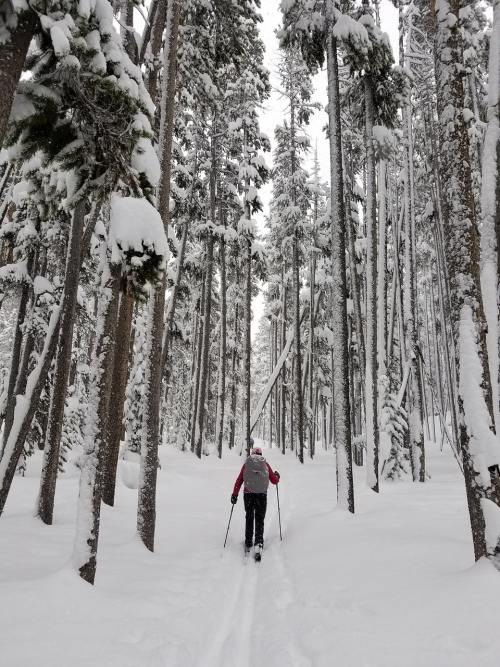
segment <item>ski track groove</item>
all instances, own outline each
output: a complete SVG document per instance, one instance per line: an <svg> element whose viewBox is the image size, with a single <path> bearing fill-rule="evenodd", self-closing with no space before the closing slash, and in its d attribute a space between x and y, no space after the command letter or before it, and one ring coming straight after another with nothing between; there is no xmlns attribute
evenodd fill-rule
<svg viewBox="0 0 500 667"><path fill-rule="evenodd" d="M312 667L313 663L302 651L288 618L289 612L297 604L294 586L284 559L279 533L277 502L275 501L267 515L267 542L269 546L263 553L262 562L256 563L252 554L244 557L241 566L237 558L226 561L225 575L220 578L223 583L233 576L239 566L241 571L234 585L221 602L222 614L217 622L215 634L205 651L202 644L196 667L255 667L268 647L262 645L263 640L268 644L269 627L265 619L272 619L272 643L276 642L282 659L279 664L288 667ZM282 530L286 530L287 520L293 510L293 500L289 508L288 493L282 492L280 499L282 514ZM224 589L224 583L214 595L220 596L219 591ZM272 596L267 593L268 589L274 589Z"/></svg>
<svg viewBox="0 0 500 667"><path fill-rule="evenodd" d="M267 564L272 560L273 568L268 572L271 582L277 589L269 600L265 596L260 598L266 607L271 603L274 609L270 612L274 623L273 636L279 631L279 637L285 648L283 659L280 664L289 667L313 667L313 663L302 651L293 630L288 617L289 610L293 610L297 603L297 597L294 591L294 584L288 572L288 568L285 563L283 548L283 543L279 538L279 530L277 501L269 523L270 526L276 525L276 535L268 552L269 556L265 560ZM288 494L285 490L280 496L281 522L282 533L286 533L287 520L294 508L293 499L289 508ZM288 488L293 488L293 484L289 483ZM258 633L260 637L263 633Z"/></svg>
<svg viewBox="0 0 500 667"><path fill-rule="evenodd" d="M217 626L216 634L207 651L203 651L198 661L198 667L235 667L252 667L251 652L253 622L254 618L258 575L257 569L259 565L253 561L253 555L249 555L240 566L241 572L229 596L225 596L222 617ZM229 566L227 576L231 574ZM235 561L236 567L231 569L235 569L239 564Z"/></svg>

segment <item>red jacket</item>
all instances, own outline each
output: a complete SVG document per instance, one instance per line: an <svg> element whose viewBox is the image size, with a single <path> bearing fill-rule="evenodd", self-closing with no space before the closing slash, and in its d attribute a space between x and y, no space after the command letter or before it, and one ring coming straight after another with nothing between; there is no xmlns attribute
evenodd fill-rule
<svg viewBox="0 0 500 667"><path fill-rule="evenodd" d="M239 491L243 483L243 474L245 465L244 463L234 485L233 494L234 496L238 496ZM275 474L271 468L268 462L266 460L267 469L268 467L269 478L270 482L275 485L278 484L280 478L279 474Z"/></svg>

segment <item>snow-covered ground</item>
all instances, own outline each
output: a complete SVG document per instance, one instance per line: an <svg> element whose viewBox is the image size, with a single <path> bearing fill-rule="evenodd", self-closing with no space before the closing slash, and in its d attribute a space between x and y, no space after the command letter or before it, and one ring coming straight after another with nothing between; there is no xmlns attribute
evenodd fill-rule
<svg viewBox="0 0 500 667"><path fill-rule="evenodd" d="M385 484L379 497L366 489L363 470L356 470L357 513L354 517L335 509L335 471L333 454L323 454L302 467L290 454L283 458L276 450L265 452L272 466L281 472L280 496L284 542L279 539L275 488L269 491L265 552L261 564L243 560L243 502L237 502L225 552L222 548L230 508L229 497L242 460L235 455L199 461L187 454L164 448L159 479L156 554L147 553L135 537L136 492L120 482L115 509L103 507L97 579L93 588L75 576L70 561L74 533L77 474L64 476L58 483L55 525L48 528L32 516L38 485L35 462L28 477L16 479L0 526L0 664L4 667L235 667L486 667L500 665L500 576L486 561L474 565L463 485L452 457L434 446L427 451L431 480L424 485L408 483Z"/></svg>

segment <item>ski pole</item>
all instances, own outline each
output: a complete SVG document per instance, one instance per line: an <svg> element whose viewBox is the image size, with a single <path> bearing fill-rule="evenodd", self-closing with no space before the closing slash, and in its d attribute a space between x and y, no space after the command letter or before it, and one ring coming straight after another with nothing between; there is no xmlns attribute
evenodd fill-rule
<svg viewBox="0 0 500 667"><path fill-rule="evenodd" d="M278 485L276 485L277 498L278 510L279 525L280 533L280 539L282 542L282 531L281 526L280 509L279 496Z"/></svg>
<svg viewBox="0 0 500 667"><path fill-rule="evenodd" d="M230 517L229 520L227 529L223 548L225 548L227 540L229 529L231 521L234 508L234 503L231 507Z"/></svg>

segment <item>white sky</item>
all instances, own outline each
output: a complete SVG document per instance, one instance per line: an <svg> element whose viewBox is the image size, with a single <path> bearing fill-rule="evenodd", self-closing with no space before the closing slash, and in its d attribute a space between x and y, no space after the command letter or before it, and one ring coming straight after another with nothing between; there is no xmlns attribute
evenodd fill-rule
<svg viewBox="0 0 500 667"><path fill-rule="evenodd" d="M274 130L277 125L283 122L286 101L281 99L276 90L279 86L279 80L277 74L277 65L279 61L279 50L275 30L281 25L281 13L279 9L280 0L262 0L261 12L264 20L260 27L262 38L266 47L265 64L271 73L272 94L261 114L261 129L274 142ZM312 147L317 142L321 174L325 181L329 181L329 153L328 142L322 128L327 124L327 115L324 110L327 103L326 88L326 71L324 70L314 77L314 85L315 91L314 100L322 104L322 109L315 112L309 127L309 133ZM389 0L381 0L381 28L389 34L396 60L398 56L398 11ZM271 191L271 184L267 184L261 191L266 213ZM266 158L270 165L272 162L272 156L268 154Z"/></svg>
<svg viewBox="0 0 500 667"><path fill-rule="evenodd" d="M260 32L266 48L265 64L271 73L272 93L260 116L261 129L270 138L272 146L274 143L274 128L283 122L286 103L278 94L279 80L277 74L277 65L279 61L279 49L275 31L281 24L280 0L262 0L261 13L263 17L263 22L260 26ZM315 111L310 123L308 132L313 148L317 141L318 156L320 165L321 175L324 181L329 182L329 147L323 128L327 123L327 115L324 110L327 104L326 83L326 71L322 70L314 78L315 95L313 99L321 104L321 110ZM398 58L398 11L389 0L381 0L380 10L381 28L388 33L392 46L396 62ZM259 192L264 205L264 212L258 216L257 220L259 228L263 232L265 216L267 215L272 188L272 183L268 183ZM263 308L263 296L262 291L253 301L254 315L253 319L252 336L256 333ZM266 154L267 165L272 166L272 155Z"/></svg>

